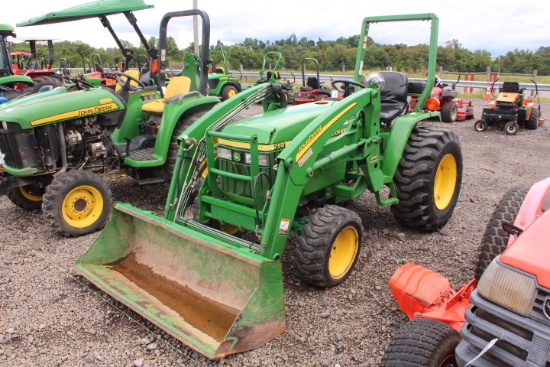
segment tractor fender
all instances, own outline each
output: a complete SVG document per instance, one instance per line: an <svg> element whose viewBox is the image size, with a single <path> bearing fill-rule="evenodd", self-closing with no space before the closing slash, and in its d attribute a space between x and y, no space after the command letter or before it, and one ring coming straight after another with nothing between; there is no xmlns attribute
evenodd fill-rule
<svg viewBox="0 0 550 367"><path fill-rule="evenodd" d="M393 177L401 160L404 151L412 131L418 123L427 119L440 116L440 112L414 112L399 117L393 124L387 140L387 143L385 147L385 155L384 160L382 163L382 171L385 176Z"/></svg>
<svg viewBox="0 0 550 367"><path fill-rule="evenodd" d="M166 160L168 148L172 135L177 124L180 119L184 114L188 114L210 110L215 104L219 103L219 98L214 96L204 96L196 92L191 92L180 96L177 100L166 103L156 141L154 154L159 160L160 164L164 164Z"/></svg>
<svg viewBox="0 0 550 367"><path fill-rule="evenodd" d="M550 208L550 177L534 184L528 192L522 204L514 222L514 225L524 230L528 227L538 218L542 215L542 213ZM509 246L517 239L511 234L507 245Z"/></svg>
<svg viewBox="0 0 550 367"><path fill-rule="evenodd" d="M4 85L13 83L14 84L23 83L27 85L33 85L34 83L30 77L22 75L12 75L8 76L1 77L0 84Z"/></svg>

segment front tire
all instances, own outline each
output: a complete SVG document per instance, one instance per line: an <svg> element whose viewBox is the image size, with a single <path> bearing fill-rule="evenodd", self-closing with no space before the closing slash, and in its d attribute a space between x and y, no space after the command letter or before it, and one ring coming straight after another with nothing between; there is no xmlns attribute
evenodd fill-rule
<svg viewBox="0 0 550 367"><path fill-rule="evenodd" d="M296 248L296 266L298 273L302 279L312 285L323 288L332 287L340 284L345 281L353 269L359 256L363 234L363 229L360 217L357 213L336 205L325 205L310 217L310 221L304 227L302 235L298 239L298 244Z"/></svg>
<svg viewBox="0 0 550 367"><path fill-rule="evenodd" d="M45 190L36 184L27 185L11 189L7 195L8 199L16 206L28 211L35 211L41 209L42 205L43 197Z"/></svg>
<svg viewBox="0 0 550 367"><path fill-rule="evenodd" d="M391 210L397 222L406 227L427 231L434 231L444 226L451 217L457 202L461 187L463 164L460 142L457 135L453 131L432 129L424 127L417 127L412 132L394 177L395 186L399 203L392 206Z"/></svg>
<svg viewBox="0 0 550 367"><path fill-rule="evenodd" d="M483 132L487 130L488 126L487 122L485 120L481 119L482 120L479 120L474 123L474 127L475 131L479 132Z"/></svg>
<svg viewBox="0 0 550 367"><path fill-rule="evenodd" d="M502 253L507 247L510 235L502 229L502 223L514 223L520 208L526 196L529 189L524 187L513 187L507 191L499 202L486 227L479 249L478 259L475 270L475 278L479 279L487 267L494 258Z"/></svg>
<svg viewBox="0 0 550 367"><path fill-rule="evenodd" d="M406 322L391 340L382 359L381 367L416 367L420 366L429 367L458 367L455 355L455 349L460 341L460 336L458 332L446 324L430 319L416 319Z"/></svg>
<svg viewBox="0 0 550 367"><path fill-rule="evenodd" d="M451 123L456 121L458 114L458 108L456 102L452 101L454 102L448 102L443 105L441 109L441 113L442 121L445 122Z"/></svg>
<svg viewBox="0 0 550 367"><path fill-rule="evenodd" d="M47 188L43 198L42 210L48 223L58 231L70 236L81 236L95 231L104 225L108 217L112 203L112 194L106 183L97 175L89 171L73 170L58 175Z"/></svg>
<svg viewBox="0 0 550 367"><path fill-rule="evenodd" d="M516 135L519 131L519 126L517 122L513 121L509 121L505 124L504 129L505 133L508 135Z"/></svg>

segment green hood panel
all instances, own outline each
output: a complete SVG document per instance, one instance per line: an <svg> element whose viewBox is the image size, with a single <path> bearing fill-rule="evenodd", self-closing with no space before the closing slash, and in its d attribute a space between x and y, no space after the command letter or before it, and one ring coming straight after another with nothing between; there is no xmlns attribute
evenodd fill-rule
<svg viewBox="0 0 550 367"><path fill-rule="evenodd" d="M111 91L99 88L68 93L52 94L44 93L44 97L38 99L35 94L28 97L14 100L13 103L8 102L0 106L0 121L17 122L23 129L27 129L46 124L82 117L120 110L125 107L122 103Z"/></svg>
<svg viewBox="0 0 550 367"><path fill-rule="evenodd" d="M337 102L330 101L330 102L321 104L313 103L299 105L294 107L277 110L265 113L262 115L255 116L230 125L222 131L227 134L245 136L258 135L258 144L273 144L290 141L320 114L324 113L333 106Z"/></svg>
<svg viewBox="0 0 550 367"><path fill-rule="evenodd" d="M154 8L154 5L149 5L144 3L143 0L101 0L76 6L55 12L48 13L44 15L36 17L17 23L18 27L37 25L60 23L65 22L98 17L102 15L107 15L133 11Z"/></svg>

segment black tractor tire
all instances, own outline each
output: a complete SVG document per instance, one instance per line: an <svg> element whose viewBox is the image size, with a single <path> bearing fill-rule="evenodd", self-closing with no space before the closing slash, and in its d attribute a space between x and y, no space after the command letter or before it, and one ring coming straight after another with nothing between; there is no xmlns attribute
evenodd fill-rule
<svg viewBox="0 0 550 367"><path fill-rule="evenodd" d="M308 283L317 287L324 288L336 286L342 283L348 278L356 264L360 252L364 230L359 215L351 210L335 205L325 205L310 216L309 221L304 227L302 233L299 237L296 249L295 263L299 276Z"/></svg>
<svg viewBox="0 0 550 367"><path fill-rule="evenodd" d="M537 109L533 108L530 115L529 119L525 122L525 127L528 129L533 130L537 129L539 125L539 121L540 111Z"/></svg>
<svg viewBox="0 0 550 367"><path fill-rule="evenodd" d="M21 187L13 188L8 192L7 196L10 201L16 206L28 211L33 211L40 210L42 206L43 197L45 190L36 184L29 184Z"/></svg>
<svg viewBox="0 0 550 367"><path fill-rule="evenodd" d="M488 126L487 122L485 120L481 119L474 123L474 130L478 132L483 132L487 130Z"/></svg>
<svg viewBox="0 0 550 367"><path fill-rule="evenodd" d="M458 107L455 101L451 102L448 102L443 105L441 109L441 117L443 122L451 123L456 121L458 114Z"/></svg>
<svg viewBox="0 0 550 367"><path fill-rule="evenodd" d="M488 223L484 232L479 249L477 262L474 275L476 279L479 279L487 267L494 258L502 253L507 247L510 235L502 229L502 223L509 223L513 224L529 189L525 187L513 187L507 191L499 202Z"/></svg>
<svg viewBox="0 0 550 367"><path fill-rule="evenodd" d="M44 86L50 86L50 85L54 88L58 86L61 86L61 81L53 77L47 76L40 76L33 79L33 85L24 87L23 91L28 94L31 94L38 93L40 89Z"/></svg>
<svg viewBox="0 0 550 367"><path fill-rule="evenodd" d="M224 86L221 92L221 100L224 101L235 96L238 92L238 91L235 86L231 85L228 85Z"/></svg>
<svg viewBox="0 0 550 367"><path fill-rule="evenodd" d="M194 123L207 112L202 110L201 112L185 114L179 119L176 125L172 134L167 154L167 158L164 167L164 171L166 182L170 184L175 169L179 148L179 144L177 138L189 127Z"/></svg>
<svg viewBox="0 0 550 367"><path fill-rule="evenodd" d="M381 367L458 367L455 356L455 349L460 341L460 336L458 332L448 325L436 320L428 319L415 319L409 321L402 326L391 340L382 359L381 363Z"/></svg>
<svg viewBox="0 0 550 367"><path fill-rule="evenodd" d="M107 184L102 180L100 176L89 171L71 170L55 177L51 184L47 186L43 199L42 210L47 222L56 230L68 236L80 236L96 231L104 225L108 218L112 202L112 194Z"/></svg>
<svg viewBox="0 0 550 367"><path fill-rule="evenodd" d="M460 142L457 135L452 131L421 127L417 127L411 133L406 147L394 177L394 182L399 203L390 207L396 221L403 226L424 231L434 231L443 227L451 217L459 197L462 179L463 161Z"/></svg>
<svg viewBox="0 0 550 367"><path fill-rule="evenodd" d="M519 124L515 121L508 121L504 126L504 130L507 136L508 135L516 135L519 131Z"/></svg>

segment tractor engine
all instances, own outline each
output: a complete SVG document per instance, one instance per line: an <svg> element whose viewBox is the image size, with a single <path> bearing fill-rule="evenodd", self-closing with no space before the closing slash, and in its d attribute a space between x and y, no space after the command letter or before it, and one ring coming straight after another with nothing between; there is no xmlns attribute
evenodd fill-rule
<svg viewBox="0 0 550 367"><path fill-rule="evenodd" d="M91 116L77 119L66 122L64 126L64 133L67 156L67 162L69 167L76 168L83 166L87 169L102 171L110 169L111 165L106 164L108 158L116 156L108 137L112 131L112 128L104 127L98 120L98 115Z"/></svg>

